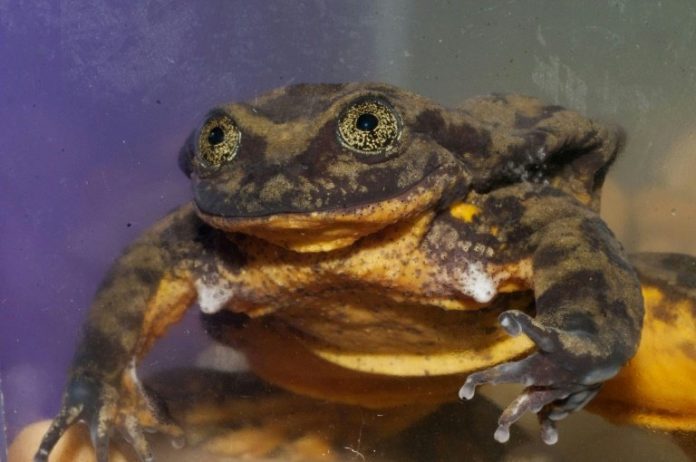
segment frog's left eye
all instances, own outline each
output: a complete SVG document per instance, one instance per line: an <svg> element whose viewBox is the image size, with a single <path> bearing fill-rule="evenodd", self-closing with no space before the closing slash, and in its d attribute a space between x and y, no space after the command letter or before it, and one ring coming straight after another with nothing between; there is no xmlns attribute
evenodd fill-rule
<svg viewBox="0 0 696 462"><path fill-rule="evenodd" d="M338 122L338 132L339 138L343 144L352 149L367 154L374 154L386 152L395 146L401 133L401 124L397 113L387 102L377 98L370 98L357 101L348 106L341 115Z"/></svg>
<svg viewBox="0 0 696 462"><path fill-rule="evenodd" d="M216 167L223 163L231 160L236 155L240 142L241 136L241 132L231 117L224 114L214 115L207 120L200 129L197 146L199 155L205 165Z"/></svg>

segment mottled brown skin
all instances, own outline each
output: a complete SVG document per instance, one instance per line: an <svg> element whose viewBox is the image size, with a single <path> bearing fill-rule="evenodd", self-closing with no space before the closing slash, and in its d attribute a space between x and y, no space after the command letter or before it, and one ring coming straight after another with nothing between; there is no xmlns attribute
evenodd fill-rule
<svg viewBox="0 0 696 462"><path fill-rule="evenodd" d="M695 454L693 446L693 434L696 430L696 329L696 258L686 255L670 253L641 253L630 257L641 279L646 315L639 351L619 373L606 384L591 405L589 409L614 422L635 424L659 430L673 431L688 436L680 439L688 453Z"/></svg>
<svg viewBox="0 0 696 462"><path fill-rule="evenodd" d="M622 133L565 109L520 96L500 95L475 99L456 109L448 109L426 99L388 85L355 83L335 85L294 85L245 102L216 108L182 150L179 162L192 181L195 201L171 213L122 254L99 289L72 367L61 412L44 438L36 458L43 461L64 430L80 418L90 424L99 462L107 459L108 439L113 427L126 432L143 461L152 459L142 429L160 430L179 438L181 434L154 397L139 386L134 374L135 363L196 298L208 314L225 308L248 320L261 333L242 342L253 370L261 377L294 391L374 407L370 394L329 388L333 376L371 377L391 383L433 376L441 385L472 371L459 394L470 399L477 384L519 381L528 387L502 414L495 439L506 441L509 426L528 410L538 413L545 442L557 438L553 422L585 404L635 352L640 336L643 308L639 282L622 249L597 214L602 180L621 145ZM377 105L392 121L369 114L354 123L355 136L348 141L337 129L362 104ZM332 378L303 379L304 359L313 356ZM392 406L418 398L393 392L385 404ZM283 346L303 354L283 356ZM375 136L375 125L389 135Z"/></svg>

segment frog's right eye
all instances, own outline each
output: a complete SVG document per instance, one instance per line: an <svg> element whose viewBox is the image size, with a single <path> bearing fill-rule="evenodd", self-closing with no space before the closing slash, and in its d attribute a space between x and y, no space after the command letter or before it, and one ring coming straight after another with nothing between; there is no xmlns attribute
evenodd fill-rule
<svg viewBox="0 0 696 462"><path fill-rule="evenodd" d="M205 165L215 167L234 158L239 147L241 137L241 133L239 129L232 118L225 114L212 115L203 125L200 130L197 145L197 151L200 158Z"/></svg>

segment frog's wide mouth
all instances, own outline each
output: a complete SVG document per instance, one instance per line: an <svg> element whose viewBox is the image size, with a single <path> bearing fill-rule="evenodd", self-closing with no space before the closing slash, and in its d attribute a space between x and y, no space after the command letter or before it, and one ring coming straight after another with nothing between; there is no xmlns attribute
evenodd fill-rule
<svg viewBox="0 0 696 462"><path fill-rule="evenodd" d="M422 181L397 196L372 203L337 209L303 213L299 212L285 213L254 217L227 217L208 214L196 205L197 212L201 219L213 227L229 232L237 232L254 236L291 250L299 252L320 252L333 250L351 245L360 238L374 233L392 224L410 218L435 207L442 197L448 185L444 175L437 175Z"/></svg>

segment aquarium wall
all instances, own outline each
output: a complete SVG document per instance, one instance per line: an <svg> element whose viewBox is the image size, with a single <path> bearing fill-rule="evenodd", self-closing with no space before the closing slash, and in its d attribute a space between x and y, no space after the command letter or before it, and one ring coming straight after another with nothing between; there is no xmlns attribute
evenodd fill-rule
<svg viewBox="0 0 696 462"><path fill-rule="evenodd" d="M383 81L408 88L451 107L469 97L494 92L530 94L624 127L628 135L626 148L610 173L604 191L603 216L630 251L654 250L696 253L696 191L692 177L696 167L696 6L685 1L611 0L595 3L527 1L319 1L144 1L140 2L0 0L0 211L0 460L22 427L57 413L68 366L91 298L109 264L124 247L162 215L190 199L189 183L177 166L177 153L189 134L214 105L251 98L268 89L300 82ZM579 417L576 437L566 437L555 447L530 449L564 460L594 452L588 441L617 444L616 456L688 460L667 437L632 429L611 438L602 436L608 425L595 416ZM193 310L149 356L144 367L151 372L210 359L210 346ZM535 432L533 419L524 424L531 435Z"/></svg>
<svg viewBox="0 0 696 462"><path fill-rule="evenodd" d="M696 81L696 55L692 52L696 37L696 7L683 2L617 1L610 0L589 5L575 2L537 2L507 1L479 3L473 2L393 2L387 8L392 12L389 26L399 25L396 29L379 28L390 37L377 41L380 52L378 63L387 80L398 82L447 104L455 105L467 96L496 92L528 94L575 109L597 118L624 126L627 133L627 146L611 172L605 192L603 215L631 251L679 251L696 253L696 215L693 207L696 191L690 179L696 168L696 116L693 110Z"/></svg>

